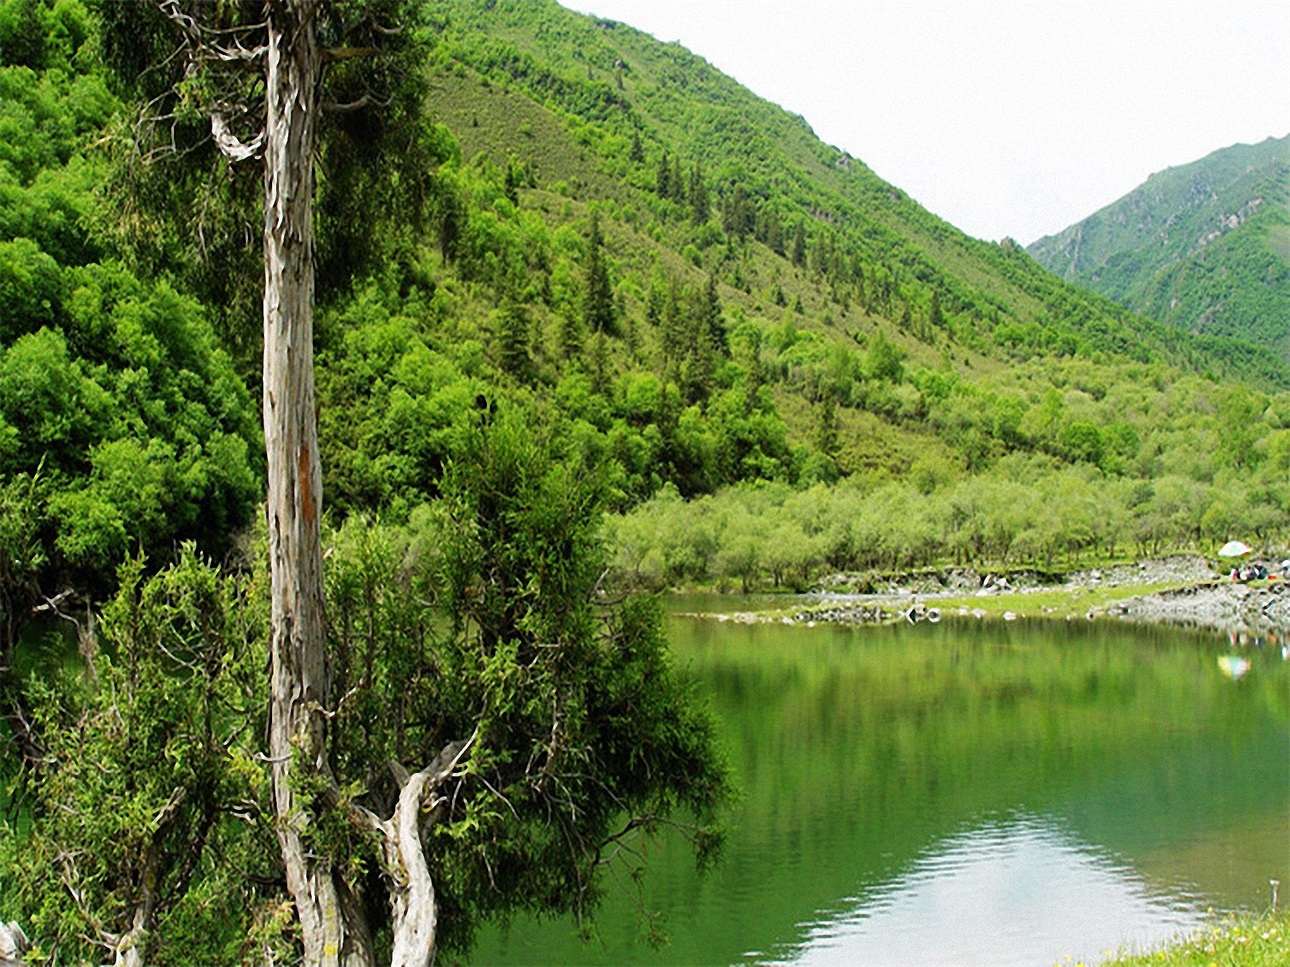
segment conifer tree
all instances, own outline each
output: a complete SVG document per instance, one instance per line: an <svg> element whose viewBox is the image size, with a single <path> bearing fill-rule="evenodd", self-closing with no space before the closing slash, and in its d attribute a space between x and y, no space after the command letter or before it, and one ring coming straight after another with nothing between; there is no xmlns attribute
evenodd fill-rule
<svg viewBox="0 0 1290 967"><path fill-rule="evenodd" d="M929 311L929 325L933 330L938 329L943 327L945 323L940 303L939 291L933 288Z"/></svg>
<svg viewBox="0 0 1290 967"><path fill-rule="evenodd" d="M662 351L665 375L669 378L675 379L682 359L686 344L678 283L673 279L669 279L660 322Z"/></svg>
<svg viewBox="0 0 1290 967"><path fill-rule="evenodd" d="M819 407L816 437L816 445L820 452L834 459L837 455L839 450L839 441L840 423L838 417L834 395L830 392L826 392L823 396Z"/></svg>
<svg viewBox="0 0 1290 967"><path fill-rule="evenodd" d="M689 192L689 200L693 214L693 221L697 224L706 223L710 215L707 188L700 163L696 161L691 172Z"/></svg>
<svg viewBox="0 0 1290 967"><path fill-rule="evenodd" d="M586 280L586 289L583 318L586 331L592 333L613 332L615 315L613 293L603 252L603 240L600 229L598 212L593 211L588 241Z"/></svg>
<svg viewBox="0 0 1290 967"><path fill-rule="evenodd" d="M660 158L656 174L656 194L663 199L670 199L672 195L672 164L666 149Z"/></svg>
<svg viewBox="0 0 1290 967"><path fill-rule="evenodd" d="M603 331L598 331L591 338L588 356L588 369L591 382L592 390L600 396L608 398L612 390L612 378L609 351L608 338Z"/></svg>
<svg viewBox="0 0 1290 967"><path fill-rule="evenodd" d="M795 228L791 251L791 260L795 266L802 267L806 264L807 248L804 225L799 217Z"/></svg>
<svg viewBox="0 0 1290 967"><path fill-rule="evenodd" d="M527 380L531 375L532 367L531 344L531 322L526 308L515 296L507 294L497 314L497 341L499 361L503 370L521 381Z"/></svg>
<svg viewBox="0 0 1290 967"><path fill-rule="evenodd" d="M317 170L323 165L328 185L354 187L353 197L335 197L326 239L358 237L377 223L363 141L344 122L368 110L404 110L381 131L404 131L403 149L425 134L422 72L413 68L419 5L392 0L359 3L301 0L214 4L199 0L160 0L149 4L103 4L122 71L146 86L153 147L184 160L192 143L213 145L234 163L262 163L264 400L268 493L267 661L261 701L237 703L267 711L267 754L241 759L237 770L262 799L216 804L215 811L260 813L282 864L265 878L270 888L280 878L291 901L278 907L299 926L299 960L336 967L386 963L422 967L433 962L438 934L450 931L463 946L479 917L520 907L583 910L594 901L602 847L616 841L618 824L652 830L676 802L701 815L722 787L701 721L681 735L684 701L664 672L632 685L652 710L615 718L606 696L632 674L622 656L662 655L658 622L638 609L627 650L604 650L606 616L593 613L600 497L596 480L554 481L555 455L535 443L522 416L456 466L459 486L444 485L447 516L462 524L442 548L455 566L452 606L434 620L408 613L387 626L378 650L396 690L382 694L370 670L360 689L343 689L346 653L329 650L330 628L324 614L321 478L313 378L313 312L318 272L346 269L315 244ZM157 928L157 889L186 890L149 873L153 845L174 835L186 869L231 868L229 859L204 856L203 829L176 818L197 791L177 787L170 802L132 815L146 841L139 889L105 921L65 902L59 928L127 964L141 964L148 935ZM355 719L347 703L392 707L419 687L423 714L385 748L366 743L380 714ZM516 648L533 653L513 667L536 671L530 694L507 708L492 701L516 684L489 686L484 678ZM603 342L614 309L594 220L588 308ZM625 726L622 747L664 750L671 760L630 766L619 756L596 762L582 750ZM396 600L422 608L432 595L398 594L389 571L368 587L370 610ZM462 646L463 660L440 665L422 633L431 624ZM492 765L520 761L511 775L475 785L466 779L476 754ZM109 762L96 781L132 785L139 762ZM516 325L501 339L511 360L521 358L526 326ZM570 732L563 702L598 711L579 718L584 735ZM528 751L546 743L541 780L522 766ZM455 846L494 813L502 822L464 849ZM403 652L415 674L399 679L392 652ZM493 404L480 395L481 432L491 423ZM569 507L532 516L582 488ZM76 857L78 848L54 843L49 856ZM524 318L517 303L502 314L508 325ZM69 824L60 834L82 836L85 824ZM429 838L428 830L450 824L451 834ZM548 523L563 531L534 540ZM395 178L401 187L422 183L420 177ZM132 701L124 688L104 698Z"/></svg>
<svg viewBox="0 0 1290 967"><path fill-rule="evenodd" d="M722 315L722 305L720 300L716 272L709 275L699 302L700 328L715 352L724 357L729 357L730 353L729 341Z"/></svg>
<svg viewBox="0 0 1290 967"><path fill-rule="evenodd" d="M504 193L513 206L519 204L518 190L524 180L523 166L515 156L511 155L507 163L504 178Z"/></svg>
<svg viewBox="0 0 1290 967"><path fill-rule="evenodd" d="M581 359L584 349L584 333L580 320L573 312L562 312L559 317L558 334L558 343L561 356L566 362L576 362Z"/></svg>

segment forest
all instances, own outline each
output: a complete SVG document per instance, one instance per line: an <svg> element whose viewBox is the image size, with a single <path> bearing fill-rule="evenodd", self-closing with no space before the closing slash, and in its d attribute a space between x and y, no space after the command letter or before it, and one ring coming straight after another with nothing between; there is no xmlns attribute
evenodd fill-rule
<svg viewBox="0 0 1290 967"><path fill-rule="evenodd" d="M468 949L479 923L523 910L592 915L610 862L633 864L637 839L678 830L704 862L720 844L720 808L732 792L707 713L671 665L657 601L630 593L687 586L807 588L827 573L956 563L1060 566L1209 546L1235 535L1269 546L1290 539L1290 363L1249 342L1184 334L1060 281L1013 244L971 240L684 49L544 2L300 2L226 4L0 0L0 703L7 725L0 779L0 920L20 923L32 962L392 961L417 909L432 911L416 957ZM313 401L294 420L316 426L316 449L282 471L272 445L266 270L279 197L266 190L267 54L278 29L316 39L317 130L302 167L313 209L287 247L307 236ZM264 669L290 668L277 592L282 513L264 508L287 478L317 536L319 625L289 729L266 745L282 692ZM305 892L344 929L310 931Z"/></svg>

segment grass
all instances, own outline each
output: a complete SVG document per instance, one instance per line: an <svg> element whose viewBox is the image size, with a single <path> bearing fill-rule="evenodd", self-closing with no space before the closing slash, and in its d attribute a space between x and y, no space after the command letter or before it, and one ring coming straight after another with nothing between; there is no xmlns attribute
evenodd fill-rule
<svg viewBox="0 0 1290 967"><path fill-rule="evenodd" d="M1019 617L1044 617L1049 618L1084 617L1090 610L1101 611L1120 601L1176 588L1181 585L1175 583L1129 584L1101 587L1080 587L1054 586L982 596L971 594L944 596L918 596L930 606L939 608L944 615L953 614L965 607L970 614L984 612L987 617L1001 617L1008 611Z"/></svg>
<svg viewBox="0 0 1290 967"><path fill-rule="evenodd" d="M1283 967L1290 962L1290 910L1256 915L1243 914L1226 916L1219 921L1205 926L1186 938L1149 952L1122 956L1102 962L1105 967L1245 967Z"/></svg>

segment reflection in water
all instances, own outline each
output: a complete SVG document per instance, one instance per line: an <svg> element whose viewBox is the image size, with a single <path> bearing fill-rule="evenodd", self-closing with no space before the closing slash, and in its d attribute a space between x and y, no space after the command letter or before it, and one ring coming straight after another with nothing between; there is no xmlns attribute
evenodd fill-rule
<svg viewBox="0 0 1290 967"><path fill-rule="evenodd" d="M1250 670L1251 664L1245 657L1225 655L1217 659L1219 669L1229 678L1233 680L1239 680Z"/></svg>
<svg viewBox="0 0 1290 967"><path fill-rule="evenodd" d="M1251 647L1235 654L1250 665L1235 682L1215 662L1235 650L1213 636L1095 623L963 622L950 618L937 624L883 628L807 627L677 619L670 624L674 651L712 703L740 788L722 861L700 877L683 842L663 837L650 848L649 871L636 894L624 869L608 888L595 942L579 943L571 923L517 919L508 930L486 930L471 962L481 964L695 965L773 960L809 963L1055 963L1065 955L1096 957L1109 947L1158 941L1196 922L1197 909L1265 908L1270 878L1290 882L1286 832L1290 818L1290 666L1275 649ZM671 942L657 950L648 944L641 909L656 911ZM724 612L746 610L743 601L710 602Z"/></svg>
<svg viewBox="0 0 1290 967"><path fill-rule="evenodd" d="M858 964L870 966L944 963L963 965L1052 964L1067 956L1092 962L1105 952L1089 946L1091 936L1116 937L1127 947L1147 947L1200 925L1202 914L1198 904L1178 891L1153 892L1127 866L1061 830L1053 821L1020 815L1003 822L990 823L941 841L918 858L909 872L850 901L846 912L825 915L805 927L804 939L790 951L748 955L756 961L807 965Z"/></svg>

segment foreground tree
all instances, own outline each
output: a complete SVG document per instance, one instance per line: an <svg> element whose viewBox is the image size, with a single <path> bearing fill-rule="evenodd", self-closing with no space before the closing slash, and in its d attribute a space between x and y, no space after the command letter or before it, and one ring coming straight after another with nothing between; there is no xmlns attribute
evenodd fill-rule
<svg viewBox="0 0 1290 967"><path fill-rule="evenodd" d="M485 869L472 869L457 894L472 898L456 909L462 938L469 937L470 912L532 905L537 884L548 884L538 901L547 908L585 910L593 898L600 850L634 831L655 827L681 799L700 814L712 809L723 786L701 718L683 729L684 773L624 744L622 764L608 759L598 770L565 758L565 733L622 681L640 680L614 663L636 652L609 649L609 677L597 677L586 661L568 661L563 675L543 674L535 684L564 683L542 723L544 742L506 723L516 675L547 655L533 648L589 647L598 636L583 545L569 539L544 543L540 561L519 556L507 580L474 571L493 554L508 562L515 554L508 528L521 507L486 507L471 528L490 537L455 572L490 582L495 592L488 627L465 653L478 651L484 663L463 663L456 678L418 640L404 660L426 682L452 677L452 689L436 684L424 723L407 723L389 759L395 785L380 793L371 758L379 747L365 741L350 754L343 704L362 695L379 695L385 709L403 702L411 680L389 672L400 648L386 639L350 689L333 689L329 676L320 525L322 508L312 356L315 252L313 200L327 85L337 71L352 97L333 107L344 115L394 103L379 90L354 91L355 78L345 65L382 56L414 33L399 4L272 0L263 6L157 0L161 21L138 17L139 9L105 5L118 33L107 45L120 66L143 56L139 69L171 84L154 95L141 130L155 149L196 137L189 120L199 111L209 120L209 140L234 164L263 158L263 411L268 483L266 514L270 585L268 724L273 822L307 963L372 964L380 946L393 964L427 964L434 958L440 910L423 823L454 824L451 840L466 841L472 829L493 828L492 840L480 841ZM622 640L653 653L642 687L653 690L667 729L686 707L660 665L657 619L636 618ZM520 815L514 803L528 783L542 791L532 799L549 817L565 812L562 838L533 835L534 818ZM564 576L523 622L523 601L544 568ZM600 505L591 498L565 509L567 524L589 534ZM526 833L502 832L481 817L496 813L496 799L507 805ZM475 641L461 622L470 598L459 580L449 598L458 603L453 641ZM370 872L378 871L388 899L387 915L373 922ZM612 704L585 721L600 730L625 713ZM543 610L582 617L577 626L542 625ZM499 766L519 762L516 741L528 742L526 764L517 777ZM515 841L510 877L498 882L493 874ZM500 500L522 482L506 477L489 495ZM621 726L629 731L658 717L635 712ZM492 763L500 769L478 787L466 785ZM398 78L377 68L372 77L389 91ZM589 700L565 706L583 678ZM618 834L609 830L610 819L624 813L627 825ZM586 778L593 784L570 797L569 786ZM579 756L595 747L594 735L580 740ZM535 474L551 455L543 453L527 470ZM343 654L333 663L343 678L348 667ZM628 787L613 777L627 768ZM451 801L441 792L454 783Z"/></svg>
<svg viewBox="0 0 1290 967"><path fill-rule="evenodd" d="M331 782L326 754L328 695L322 582L321 483L313 380L314 169L323 101L324 63L354 48L326 48L320 36L329 29L343 38L349 25L333 6L320 0L275 0L253 10L251 5L211 5L157 0L164 23L141 15L141 10L106 7L117 34L109 32L108 51L127 67L130 58L155 57L169 46L169 59L138 65L140 72L160 69L164 79L174 84L156 94L144 119L145 146L152 152L167 130L173 142L186 114L203 113L208 118L211 141L232 163L263 157L263 311L262 411L269 486L266 501L271 578L269 753L273 774L273 804L288 889L295 903L306 956L312 963L371 962L370 940L327 856L317 856L303 845L316 811L307 790ZM164 77L167 64L182 66L182 77ZM149 41L131 48L130 39Z"/></svg>
<svg viewBox="0 0 1290 967"><path fill-rule="evenodd" d="M466 951L481 919L521 909L585 916L593 912L609 862L635 856L639 838L668 827L690 837L703 859L719 841L712 819L725 793L724 772L714 753L711 722L671 671L658 607L651 601L606 602L596 589L606 567L600 531L607 483L595 469L564 466L534 437L532 413L483 413L480 426L443 481L444 498L399 528L354 518L327 537L330 714L324 778L295 773L299 843L326 871L348 919L351 960L425 965L438 949ZM20 919L34 941L31 962L79 962L108 957L118 964L293 959L292 938L304 934L284 903L273 763L257 749L272 704L263 670L269 647L269 604L262 559L243 576L224 577L187 548L176 563L149 577L139 560L123 567L119 594L105 607L95 681L80 673L53 677L33 689L35 723L43 739L46 766L30 786L31 830L24 837L0 836L0 914Z"/></svg>

